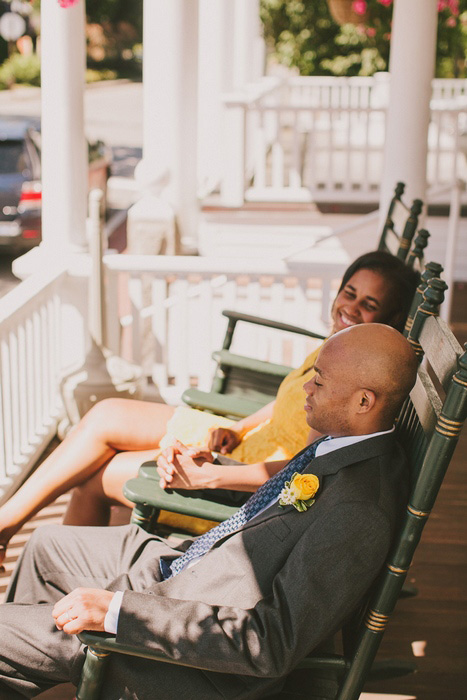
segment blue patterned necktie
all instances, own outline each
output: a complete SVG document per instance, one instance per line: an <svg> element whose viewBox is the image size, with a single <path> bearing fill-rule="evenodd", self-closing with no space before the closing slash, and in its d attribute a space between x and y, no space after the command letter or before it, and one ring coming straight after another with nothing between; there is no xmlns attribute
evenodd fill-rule
<svg viewBox="0 0 467 700"><path fill-rule="evenodd" d="M177 575L191 560L202 556L212 548L217 541L231 534L239 529L254 517L274 499L278 497L286 481L290 480L295 472L302 472L314 457L318 446L325 438L321 438L297 455L279 472L263 484L234 515L203 535L195 539L186 552L181 556L174 560L170 566L161 559L161 569L164 579Z"/></svg>

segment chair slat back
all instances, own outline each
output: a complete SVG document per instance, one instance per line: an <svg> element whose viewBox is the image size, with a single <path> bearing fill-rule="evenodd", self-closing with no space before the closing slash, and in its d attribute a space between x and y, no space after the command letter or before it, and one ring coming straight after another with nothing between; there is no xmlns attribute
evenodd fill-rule
<svg viewBox="0 0 467 700"><path fill-rule="evenodd" d="M422 209L423 204L421 200L417 199L414 200L410 209L403 203L401 197L404 191L404 187L403 183L398 183L393 197L390 204L387 217L385 222L378 246L378 250L386 251L405 261L409 254L414 236L417 229L418 219ZM419 250L416 256L412 256L410 264L413 265L417 257L421 255ZM418 244L423 246L422 238Z"/></svg>
<svg viewBox="0 0 467 700"><path fill-rule="evenodd" d="M441 411L442 403L425 368L420 367L416 383L412 391L408 405L414 409L409 417L401 417L400 423L404 428L409 437L409 446L416 431L420 426L424 435L429 439L433 433L436 423ZM399 435L403 429L399 428Z"/></svg>
<svg viewBox="0 0 467 700"><path fill-rule="evenodd" d="M420 338L420 344L424 350L424 354L435 374L446 392L449 387L452 375L452 369L461 350L461 348L454 336L450 333L449 328L443 319L436 317L430 317L426 321L421 331Z"/></svg>
<svg viewBox="0 0 467 700"><path fill-rule="evenodd" d="M433 262L428 262L425 267L421 275L420 283L415 293L407 319L404 330L404 336L407 337L412 327L414 317L419 307L423 300L423 294L427 286L430 279L435 278L439 278L444 268L439 263Z"/></svg>
<svg viewBox="0 0 467 700"><path fill-rule="evenodd" d="M401 201L397 201L393 210L391 218L387 225L385 244L389 252L396 256L398 252L402 233L404 230L406 222L410 214L409 208Z"/></svg>
<svg viewBox="0 0 467 700"><path fill-rule="evenodd" d="M336 700L357 700L374 659L390 615L395 605L423 530L429 516L456 445L463 423L467 416L467 352L463 352L447 325L433 314L446 286L431 278L424 293L424 300L416 314L408 338L423 363L419 369L417 382L401 412L396 427L398 438L406 450L412 477L411 494L400 530L367 611L349 670L341 685Z"/></svg>
<svg viewBox="0 0 467 700"><path fill-rule="evenodd" d="M427 245L430 234L426 229L419 229L416 235L412 246L406 260L406 264L421 273L422 273L425 267L424 258L424 252Z"/></svg>

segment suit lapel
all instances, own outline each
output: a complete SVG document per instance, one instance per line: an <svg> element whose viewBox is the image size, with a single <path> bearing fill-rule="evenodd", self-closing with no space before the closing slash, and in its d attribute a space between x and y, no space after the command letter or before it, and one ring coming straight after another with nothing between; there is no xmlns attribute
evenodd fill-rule
<svg viewBox="0 0 467 700"><path fill-rule="evenodd" d="M315 474L321 481L323 477L337 472L346 467L358 462L392 452L395 444L394 432L365 440L322 455L312 459L302 472ZM278 507L278 503L274 503L259 515L250 520L237 531L252 527L271 518L281 516L294 510L293 506Z"/></svg>

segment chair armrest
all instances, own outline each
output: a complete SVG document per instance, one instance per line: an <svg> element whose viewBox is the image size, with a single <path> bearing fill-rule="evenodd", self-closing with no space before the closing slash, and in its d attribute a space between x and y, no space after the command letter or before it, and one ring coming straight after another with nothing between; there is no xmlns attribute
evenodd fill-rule
<svg viewBox="0 0 467 700"><path fill-rule="evenodd" d="M161 489L156 479L143 477L132 479L126 482L123 488L123 492L126 498L135 503L147 505L154 508L214 521L219 522L227 519L238 510L238 506L229 506L195 496L190 496L188 491L183 495Z"/></svg>
<svg viewBox="0 0 467 700"><path fill-rule="evenodd" d="M119 653L162 662L170 663L175 665L210 670L205 667L194 663L188 663L183 660L169 658L159 650L147 649L143 647L125 644L117 642L115 636L104 633L84 631L77 635L80 642L96 652ZM297 664L297 669L323 670L343 673L350 668L350 663L346 658L330 654L316 657L306 657ZM379 662L375 662L369 673L369 680L375 678L380 680L407 674L415 671L415 664L411 662L396 661L388 659Z"/></svg>
<svg viewBox="0 0 467 700"><path fill-rule="evenodd" d="M212 355L213 359L221 365L257 373L267 374L279 377L284 378L294 369L293 367L256 359L233 353L228 350L215 351Z"/></svg>
<svg viewBox="0 0 467 700"><path fill-rule="evenodd" d="M132 645L124 644L117 642L115 636L97 632L84 631L77 636L82 643L90 648L99 652L114 652L169 663L176 665L202 669L203 670L210 670L205 666L200 666L193 663L188 663L182 660L176 660L166 656L162 651L149 649L142 647Z"/></svg>
<svg viewBox="0 0 467 700"><path fill-rule="evenodd" d="M139 646L124 644L117 642L115 636L104 633L84 631L78 635L79 640L85 645L99 652L105 651L125 654L139 657L154 660L195 668L207 668L193 663L187 663L182 660L175 660L166 656L162 651L158 650L149 649ZM299 662L296 667L298 669L316 669L343 672L348 669L350 665L348 660L341 656L329 654L315 657L307 657Z"/></svg>
<svg viewBox="0 0 467 700"><path fill-rule="evenodd" d="M191 388L185 391L182 396L182 400L191 407L196 409L209 411L218 415L227 416L231 416L235 418L242 418L251 415L266 405L267 401L261 402L230 395L226 395L213 392L204 392L200 390ZM271 396L268 400L272 400Z"/></svg>
<svg viewBox="0 0 467 700"><path fill-rule="evenodd" d="M225 310L221 313L228 318L237 321L241 321L285 331L305 335L309 337L325 340L325 336L300 327L264 318L229 310Z"/></svg>

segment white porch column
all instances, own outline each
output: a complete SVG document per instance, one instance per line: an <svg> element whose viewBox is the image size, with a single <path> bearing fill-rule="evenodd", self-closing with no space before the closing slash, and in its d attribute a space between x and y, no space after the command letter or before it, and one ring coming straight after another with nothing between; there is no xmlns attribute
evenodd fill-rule
<svg viewBox="0 0 467 700"><path fill-rule="evenodd" d="M198 132L198 172L201 195L215 187L221 178L224 162L224 154L223 122L224 116L223 93L230 91L233 86L233 40L234 6L231 0L200 0L199 47Z"/></svg>
<svg viewBox="0 0 467 700"><path fill-rule="evenodd" d="M260 16L260 0L234 0L235 16L234 31L233 89L243 89L246 83L258 80L264 74L264 42L262 35Z"/></svg>
<svg viewBox="0 0 467 700"><path fill-rule="evenodd" d="M86 250L87 172L87 157L84 130L84 114L83 97L85 78L85 1L81 0L75 6L65 9L60 7L57 0L48 0L41 3L41 85L42 115L42 247L60 257L66 252Z"/></svg>
<svg viewBox="0 0 467 700"><path fill-rule="evenodd" d="M221 155L221 200L225 206L240 207L244 201L246 159L246 148L251 148L251 144L246 145L247 133L247 115L243 102L248 93L246 89L247 85L258 81L264 76L265 58L265 48L260 17L260 0L230 0L224 15L223 33L225 57L227 61L224 74L224 94L222 98L223 108Z"/></svg>
<svg viewBox="0 0 467 700"><path fill-rule="evenodd" d="M143 169L147 182L161 180L165 171L169 171L170 181L163 193L174 207L181 237L196 238L198 209L197 196L197 115L198 61L198 0L144 0L143 57Z"/></svg>
<svg viewBox="0 0 467 700"><path fill-rule="evenodd" d="M406 191L405 200L410 203L415 198L425 199L426 191L427 143L430 114L431 82L434 76L437 27L437 0L395 0L394 4L390 59L390 99L387 118L383 173L380 200L380 209L383 218L397 181L406 182Z"/></svg>

